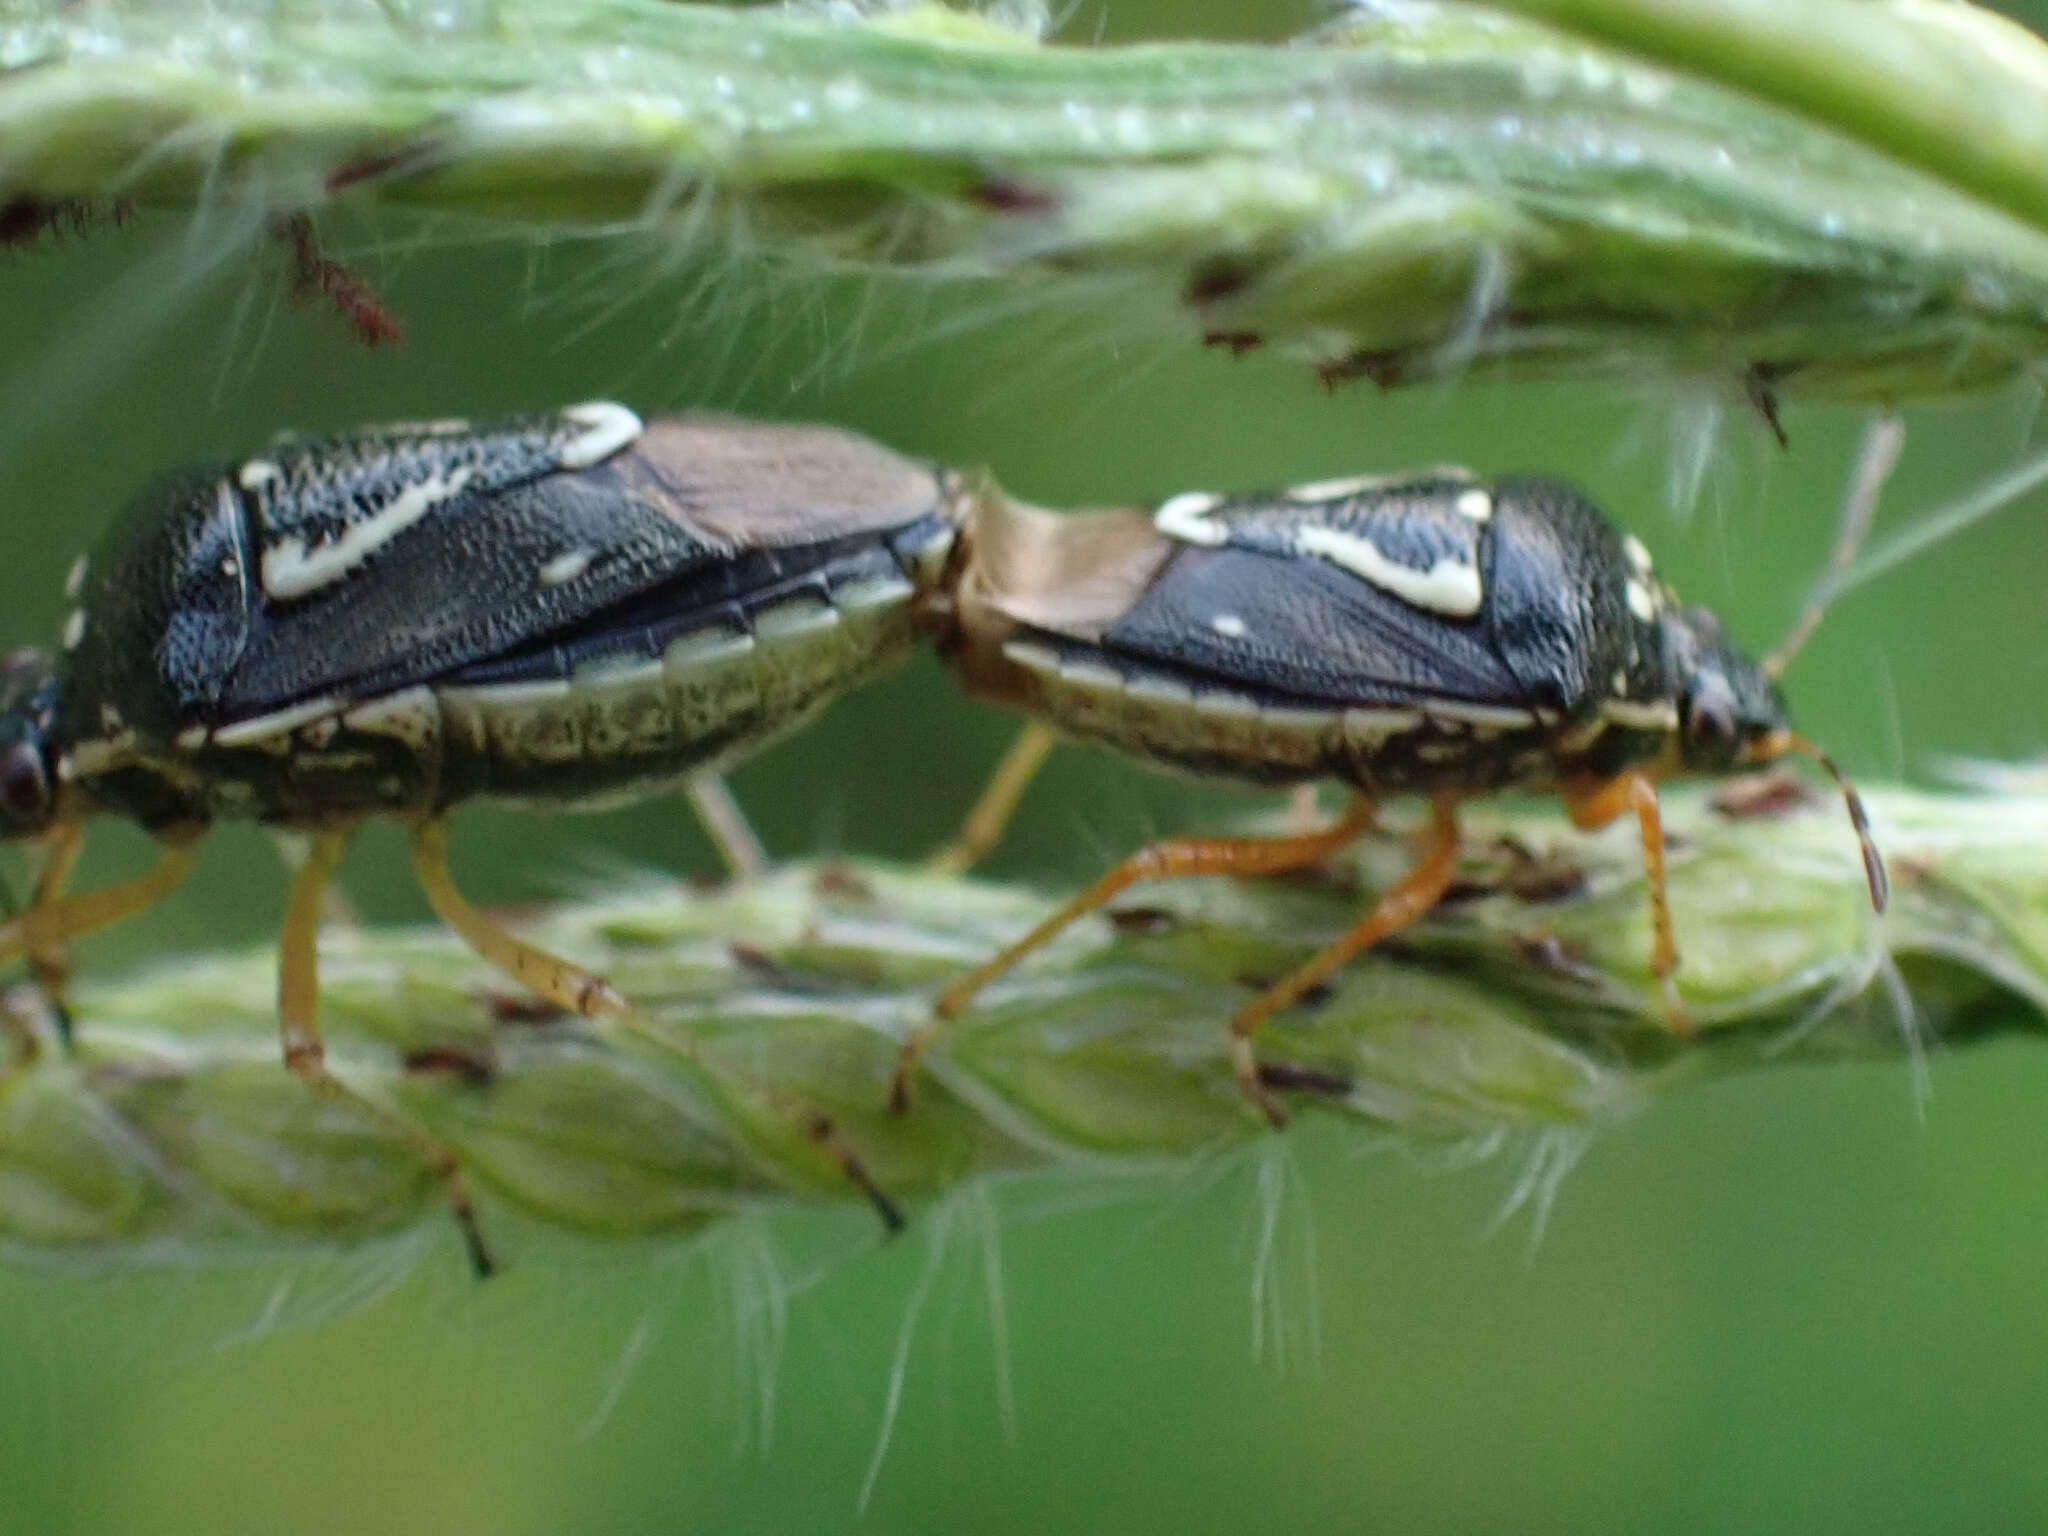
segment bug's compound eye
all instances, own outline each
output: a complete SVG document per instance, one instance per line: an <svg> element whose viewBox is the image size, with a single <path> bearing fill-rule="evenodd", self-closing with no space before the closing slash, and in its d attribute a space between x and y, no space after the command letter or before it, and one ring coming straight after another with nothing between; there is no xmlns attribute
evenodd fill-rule
<svg viewBox="0 0 2048 1536"><path fill-rule="evenodd" d="M15 828L38 828L46 820L50 807L50 787L40 753L32 743L17 741L0 752L0 810Z"/></svg>

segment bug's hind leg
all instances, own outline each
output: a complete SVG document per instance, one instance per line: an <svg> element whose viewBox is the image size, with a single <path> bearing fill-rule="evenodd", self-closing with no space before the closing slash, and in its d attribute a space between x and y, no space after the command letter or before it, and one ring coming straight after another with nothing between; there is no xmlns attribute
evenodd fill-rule
<svg viewBox="0 0 2048 1536"><path fill-rule="evenodd" d="M318 935L324 895L348 843L349 830L328 830L314 836L292 884L280 940L279 967L279 1013L285 1064L322 1098L347 1099L393 1129L442 1183L476 1274L482 1279L494 1273L496 1264L483 1237L472 1196L454 1150L409 1119L352 1090L328 1069L318 1018Z"/></svg>
<svg viewBox="0 0 2048 1536"><path fill-rule="evenodd" d="M622 1016L630 1010L625 998L605 979L520 940L476 908L457 889L448 866L446 821L427 817L412 824L412 850L415 873L433 911L485 960L563 1010L594 1018Z"/></svg>
<svg viewBox="0 0 2048 1536"><path fill-rule="evenodd" d="M1022 795L1057 742L1057 735L1050 727L1035 721L1025 726L1006 753L953 839L934 853L927 862L927 869L936 874L960 874L974 866L998 845Z"/></svg>
<svg viewBox="0 0 2048 1536"><path fill-rule="evenodd" d="M1689 1036L1694 1032L1678 994L1674 977L1679 960L1667 889L1665 849L1658 795L1654 782L1640 771L1629 770L1610 780L1569 787L1564 796L1567 812L1576 827L1596 831L1631 811L1637 815L1644 857L1654 936L1650 970L1661 986L1667 1026L1674 1035Z"/></svg>
<svg viewBox="0 0 2048 1536"><path fill-rule="evenodd" d="M1120 863L1023 937L940 994L931 1016L910 1035L901 1052L892 1084L891 1108L901 1114L910 1108L916 1072L922 1054L942 1033L946 1022L964 1010L981 990L1082 917L1104 906L1126 888L1141 881L1208 875L1258 876L1283 873L1312 865L1346 846L1370 825L1375 811L1372 800L1356 794L1341 819L1328 828L1306 835L1266 838L1175 838L1152 844Z"/></svg>
<svg viewBox="0 0 2048 1536"><path fill-rule="evenodd" d="M693 1047L638 1012L604 979L516 938L475 908L458 892L448 868L446 823L436 818L415 821L412 831L415 871L432 907L481 957L561 1008L594 1019L617 1019L623 1028L661 1048L696 1058ZM905 1223L900 1209L880 1186L828 1116L800 1105L784 1104L778 1107L799 1123L807 1139L829 1156L848 1180L876 1210L888 1232L899 1231Z"/></svg>
<svg viewBox="0 0 2048 1536"><path fill-rule="evenodd" d="M1252 1040L1258 1028L1381 939L1423 916L1440 901L1455 871L1459 839L1454 796L1442 795L1434 801L1427 843L1421 860L1400 882L1384 892L1370 913L1349 931L1240 1010L1230 1022L1232 1063L1241 1089L1275 1126L1286 1124L1286 1111L1272 1089L1276 1082L1284 1086L1313 1086L1319 1091L1329 1091L1323 1083L1296 1082L1287 1074L1262 1070Z"/></svg>

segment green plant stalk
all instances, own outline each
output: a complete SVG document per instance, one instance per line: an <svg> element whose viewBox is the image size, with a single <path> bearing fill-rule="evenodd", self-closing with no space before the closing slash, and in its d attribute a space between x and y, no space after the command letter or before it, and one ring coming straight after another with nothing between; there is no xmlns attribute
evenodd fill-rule
<svg viewBox="0 0 2048 1536"><path fill-rule="evenodd" d="M1478 371L1703 380L1716 389L1896 403L1998 386L2034 375L2048 339L2048 156L2039 154L2048 50L2017 28L1972 23L1969 7L1853 0L1777 8L1779 24L1748 39L1750 5L1676 7L1645 0L1527 0L1497 8L1440 0L1375 5L1299 48L1195 44L1066 49L936 8L854 22L649 0L504 0L466 5L258 0L14 0L0 10L0 196L16 229L82 201L237 214L204 227L255 232L273 215L403 208L456 217L481 233L640 235L686 248L726 244L812 273L836 268L1043 286L1050 300L1233 348L1269 345L1341 378L1394 382ZM1572 32L1506 13L1541 12Z"/></svg>
<svg viewBox="0 0 2048 1536"><path fill-rule="evenodd" d="M540 1017L438 930L332 931L324 940L324 1012L336 1066L353 1088L443 1137L484 1197L485 1228L517 1218L597 1240L685 1235L738 1209L854 1196L798 1120L825 1112L886 1189L914 1202L973 1180L1042 1167L1173 1169L1272 1133L1234 1087L1223 1023L1248 990L1342 930L1412 854L1397 826L1313 882L1199 881L1136 887L1111 919L1087 921L983 999L934 1056L917 1112L900 1119L883 1110L896 1049L943 981L1026 928L1048 901L1018 889L869 863L794 865L756 883L703 894L643 878L524 923L529 936L606 970L646 1011L628 1028ZM1881 792L1871 804L1897 887L1888 916L1871 914L1852 837L1832 800L1772 815L1733 815L1694 791L1667 796L1689 1037L1669 1032L1652 978L1640 851L1627 827L1589 838L1546 813L1474 808L1454 898L1415 932L1350 966L1329 994L1264 1031L1262 1057L1336 1076L1348 1093L1294 1092L1292 1106L1427 1144L1553 1127L1598 1129L1675 1086L1734 1071L1848 1057L1891 1057L2040 1025L2048 1002L2048 795L2012 786L1981 796ZM128 1255L336 1246L447 1219L438 1182L384 1117L312 1096L278 1061L272 954L209 955L79 990L76 1052L45 1042L0 1085L0 1238L19 1250ZM1893 962L1915 1012L1907 1028L1896 991L1873 981Z"/></svg>

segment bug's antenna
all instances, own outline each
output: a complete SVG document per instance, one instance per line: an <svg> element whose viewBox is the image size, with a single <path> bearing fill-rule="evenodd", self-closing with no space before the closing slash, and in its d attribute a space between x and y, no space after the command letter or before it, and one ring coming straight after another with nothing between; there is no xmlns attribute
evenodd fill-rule
<svg viewBox="0 0 2048 1536"><path fill-rule="evenodd" d="M1859 844L1874 909L1881 914L1888 905L1890 887L1888 875L1871 830L1863 801L1844 773L1828 754L1808 738L1792 732L1785 732L1774 743L1782 750L1796 751L1813 759L1832 777L1841 792Z"/></svg>
<svg viewBox="0 0 2048 1536"><path fill-rule="evenodd" d="M1797 621L1780 645L1761 664L1767 676L1778 678L1814 632L1835 596L1844 588L1844 582L1870 530L1883 489L1899 459L1904 446L1905 428L1899 416L1886 414L1874 421L1866 432L1843 510L1837 540L1827 565Z"/></svg>

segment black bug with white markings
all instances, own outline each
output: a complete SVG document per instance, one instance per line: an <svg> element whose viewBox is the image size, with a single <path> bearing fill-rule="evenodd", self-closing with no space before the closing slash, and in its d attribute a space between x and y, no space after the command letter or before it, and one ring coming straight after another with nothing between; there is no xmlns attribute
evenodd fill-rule
<svg viewBox="0 0 2048 1536"><path fill-rule="evenodd" d="M224 818L252 819L312 836L288 905L280 949L280 1013L287 1061L324 1093L345 1092L327 1072L318 1030L315 941L321 896L356 822L371 814L408 820L419 881L435 910L489 960L559 1005L594 1016L626 1011L603 980L522 943L465 902L447 872L445 812L475 797L572 807L606 804L666 787L758 748L911 647L914 602L951 544L950 480L837 429L685 415L645 423L622 405L596 403L494 424L428 423L279 445L237 465L179 475L143 497L73 575L61 654L20 653L0 682L0 832L51 844L33 905L0 927L0 956L24 952L54 987L66 942L150 904L182 879L205 828ZM165 854L151 873L102 891L62 894L88 817L121 814L157 835ZM467 1211L454 1165L442 1148L414 1134Z"/></svg>
<svg viewBox="0 0 2048 1536"><path fill-rule="evenodd" d="M1252 495L1180 494L1155 509L1061 516L986 495L965 524L944 594L932 607L944 647L973 689L1071 734L1106 742L1168 767L1273 786L1335 778L1353 790L1352 809L1330 830L1283 838L1177 839L1147 847L946 993L900 1063L894 1099L907 1104L919 1051L987 984L1073 921L1140 879L1215 873L1268 874L1318 862L1370 825L1377 796L1420 792L1435 803L1427 850L1419 865L1347 935L1247 1004L1231 1023L1242 1088L1277 1121L1282 1113L1250 1049L1253 1031L1361 951L1437 903L1455 871L1457 801L1511 787L1560 793L1577 823L1594 828L1633 811L1641 825L1655 926L1652 972L1663 980L1673 1027L1686 1027L1669 977L1678 960L1666 896L1656 781L1669 776L1721 774L1797 751L1816 757L1841 784L1862 849L1874 905L1885 905L1885 876L1858 799L1826 756L1791 729L1773 672L1735 649L1711 612L1680 606L1639 541L1621 533L1567 484L1533 477L1487 484L1459 470L1360 478Z"/></svg>

